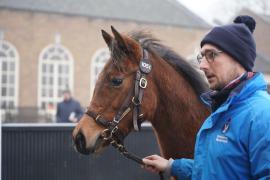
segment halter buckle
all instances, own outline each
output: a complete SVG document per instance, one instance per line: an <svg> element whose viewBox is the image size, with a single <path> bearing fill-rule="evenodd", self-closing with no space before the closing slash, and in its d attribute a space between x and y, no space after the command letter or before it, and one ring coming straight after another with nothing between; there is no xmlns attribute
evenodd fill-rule
<svg viewBox="0 0 270 180"><path fill-rule="evenodd" d="M147 82L146 78L142 77L141 77L139 82L139 86L144 89L147 87Z"/></svg>
<svg viewBox="0 0 270 180"><path fill-rule="evenodd" d="M102 137L105 141L110 139L112 136L110 132L109 134L110 130L108 129L104 129L101 134Z"/></svg>
<svg viewBox="0 0 270 180"><path fill-rule="evenodd" d="M132 103L136 106L140 105L142 103L140 102L139 102L138 98L136 101L135 99L135 95L132 99Z"/></svg>
<svg viewBox="0 0 270 180"><path fill-rule="evenodd" d="M111 138L112 137L114 133L118 130L118 126L115 126L112 130L110 134Z"/></svg>
<svg viewBox="0 0 270 180"><path fill-rule="evenodd" d="M118 124L119 122L119 120L116 120L115 116L113 119L113 123L114 123Z"/></svg>
<svg viewBox="0 0 270 180"><path fill-rule="evenodd" d="M101 116L102 115L97 115L95 119L95 121L99 121L98 120Z"/></svg>

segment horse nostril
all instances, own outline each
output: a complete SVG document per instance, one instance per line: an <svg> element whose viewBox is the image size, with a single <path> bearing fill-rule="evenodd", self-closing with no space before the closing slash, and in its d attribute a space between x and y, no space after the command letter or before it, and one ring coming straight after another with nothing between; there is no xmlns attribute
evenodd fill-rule
<svg viewBox="0 0 270 180"><path fill-rule="evenodd" d="M83 154L89 154L89 152L86 148L86 141L84 135L80 132L76 135L75 140L75 144L78 151Z"/></svg>

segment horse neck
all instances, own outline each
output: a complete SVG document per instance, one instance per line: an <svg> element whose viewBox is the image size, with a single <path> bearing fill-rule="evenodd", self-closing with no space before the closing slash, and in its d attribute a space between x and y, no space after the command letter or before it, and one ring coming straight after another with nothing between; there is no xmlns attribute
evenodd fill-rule
<svg viewBox="0 0 270 180"><path fill-rule="evenodd" d="M173 67L163 60L160 59L155 62L153 70L153 77L155 85L155 90L157 98L157 107L154 115L152 120L150 120L152 124L160 146L162 155L167 158L173 157L174 158L189 157L189 158L193 157L195 138L197 132L202 122L207 116L209 112L203 104L199 100L199 99L189 83L177 72L173 68Z"/></svg>

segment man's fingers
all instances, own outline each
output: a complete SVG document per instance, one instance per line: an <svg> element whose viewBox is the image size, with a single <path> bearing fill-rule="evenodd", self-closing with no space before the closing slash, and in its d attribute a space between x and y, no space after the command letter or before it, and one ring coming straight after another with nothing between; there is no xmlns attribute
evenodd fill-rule
<svg viewBox="0 0 270 180"><path fill-rule="evenodd" d="M160 156L156 155L151 155L146 157L143 159L155 160L160 158Z"/></svg>
<svg viewBox="0 0 270 180"><path fill-rule="evenodd" d="M156 163L152 160L144 158L143 160L144 164L148 165L149 166L154 166L155 164Z"/></svg>
<svg viewBox="0 0 270 180"><path fill-rule="evenodd" d="M148 167L148 168L150 172L154 173L158 173L159 171L155 168L151 166Z"/></svg>
<svg viewBox="0 0 270 180"><path fill-rule="evenodd" d="M150 155L152 156L148 156L143 159L143 163L146 165L144 168L152 172L155 172L164 171L165 167L166 168L168 160L165 159L157 155ZM149 169L147 166L150 166Z"/></svg>
<svg viewBox="0 0 270 180"><path fill-rule="evenodd" d="M146 165L141 167L153 173L158 173L159 172L154 166Z"/></svg>

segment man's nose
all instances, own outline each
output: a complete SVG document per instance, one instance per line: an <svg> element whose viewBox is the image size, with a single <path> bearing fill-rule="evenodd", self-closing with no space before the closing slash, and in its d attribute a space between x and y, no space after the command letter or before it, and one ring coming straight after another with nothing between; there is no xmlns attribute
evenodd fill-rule
<svg viewBox="0 0 270 180"><path fill-rule="evenodd" d="M204 56L201 60L201 61L199 65L200 70L203 70L204 72L204 69L208 69L209 68L209 64L205 57Z"/></svg>

